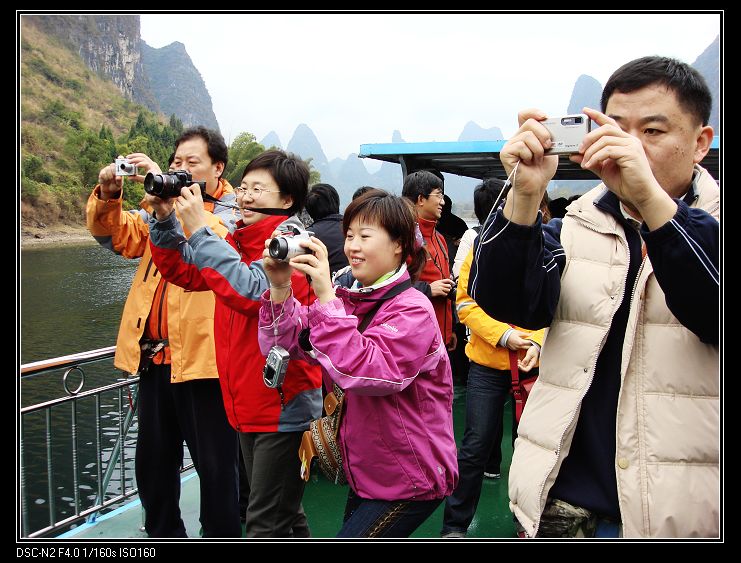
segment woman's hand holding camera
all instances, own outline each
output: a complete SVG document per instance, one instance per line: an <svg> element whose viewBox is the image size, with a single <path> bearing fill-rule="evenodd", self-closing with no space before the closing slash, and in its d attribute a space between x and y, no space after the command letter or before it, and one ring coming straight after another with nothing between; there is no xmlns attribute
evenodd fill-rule
<svg viewBox="0 0 741 563"><path fill-rule="evenodd" d="M181 188L181 195L174 200L175 208L182 222L187 235L189 236L199 229L207 226L206 213L203 207L203 201L200 188L196 183L191 186Z"/></svg>
<svg viewBox="0 0 741 563"><path fill-rule="evenodd" d="M324 304L332 300L336 297L332 284L330 270L328 260L328 252L326 246L317 238L312 236L309 241L301 241L299 245L312 251L312 254L305 254L293 257L289 263L293 268L305 274L311 278L311 285L320 303Z"/></svg>
<svg viewBox="0 0 741 563"><path fill-rule="evenodd" d="M271 292L271 300L275 303L281 303L287 299L290 294L291 275L293 270L288 262L273 259L270 255L269 250L269 246L274 237L281 235L281 231L274 231L271 237L265 241L265 248L263 252L263 267L270 284Z"/></svg>

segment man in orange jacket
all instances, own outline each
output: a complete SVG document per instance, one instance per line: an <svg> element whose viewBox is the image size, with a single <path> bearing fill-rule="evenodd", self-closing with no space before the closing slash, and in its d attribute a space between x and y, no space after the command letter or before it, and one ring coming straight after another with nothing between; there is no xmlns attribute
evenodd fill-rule
<svg viewBox="0 0 741 563"><path fill-rule="evenodd" d="M228 423L223 404L215 361L213 326L214 298L212 292L187 292L163 280L152 260L149 242L148 221L152 212L148 207L126 212L122 208L123 177L117 176L112 164L100 170L99 181L87 203L87 225L91 233L101 245L126 258L141 258L123 311L114 363L116 367L132 374L140 372L136 474L140 497L146 513L145 529L150 537L185 537L186 533L179 509L180 483L179 471L183 460L183 439L187 444L200 479L201 495L201 523L205 537L239 537L241 533L238 502L238 445L236 433ZM206 181L206 192L221 202L233 204L235 197L232 187L221 177L228 158L226 143L220 133L201 127L187 129L176 141L172 168L189 171L195 180ZM223 238L237 219L233 209L206 201L208 225ZM126 157L143 173L160 173L159 166L143 153L134 153Z"/></svg>

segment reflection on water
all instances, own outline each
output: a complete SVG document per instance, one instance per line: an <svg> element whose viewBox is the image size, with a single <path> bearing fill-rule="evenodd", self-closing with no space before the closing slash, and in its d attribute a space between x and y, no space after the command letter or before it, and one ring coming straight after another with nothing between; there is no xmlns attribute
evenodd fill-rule
<svg viewBox="0 0 741 563"><path fill-rule="evenodd" d="M21 327L20 342L21 362L25 363L114 345L123 305L139 260L127 260L97 246L71 246L25 250L21 253ZM119 426L130 407L126 389L121 399L117 390L103 394L100 401L101 424L96 426L95 397L85 398L77 403L77 449L75 462L72 444L72 403L54 407L51 411L50 440L47 445L47 422L43 412L29 414L23 418L23 442L25 501L31 531L43 527L49 522L50 497L46 477L51 472L51 491L57 520L72 516L75 507L74 468L76 462L80 505L84 509L95 501L98 491L98 461L96 457L96 443L100 440L104 468L119 435ZM62 386L62 369L21 379L21 405L26 406L66 395ZM133 486L136 430L135 424L126 439L123 458L126 462L114 472L107 498L120 493L122 477L128 489ZM85 366L85 390L113 383L121 376L109 359ZM80 381L73 371L73 387Z"/></svg>

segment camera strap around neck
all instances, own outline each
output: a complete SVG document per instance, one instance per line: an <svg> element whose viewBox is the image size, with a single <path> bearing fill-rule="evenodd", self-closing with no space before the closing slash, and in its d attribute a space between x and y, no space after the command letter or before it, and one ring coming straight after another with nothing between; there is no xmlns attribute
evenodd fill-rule
<svg viewBox="0 0 741 563"><path fill-rule="evenodd" d="M245 209L246 210L266 215L285 216L291 216L293 213L287 209L279 208L254 208L246 207L242 208L237 205L223 202L207 193L204 191L202 194L202 199L206 201L214 203L214 204L239 210Z"/></svg>

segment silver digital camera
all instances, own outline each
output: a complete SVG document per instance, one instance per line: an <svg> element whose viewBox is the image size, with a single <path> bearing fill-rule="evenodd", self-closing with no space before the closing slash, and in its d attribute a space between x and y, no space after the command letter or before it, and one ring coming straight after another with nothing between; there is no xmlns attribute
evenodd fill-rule
<svg viewBox="0 0 741 563"><path fill-rule="evenodd" d="M272 346L266 359L266 363L263 372L263 381L268 388L278 388L282 386L289 361L289 354L287 350L280 346Z"/></svg>
<svg viewBox="0 0 741 563"><path fill-rule="evenodd" d="M575 114L559 117L553 117L541 122L550 132L552 140L551 148L544 151L548 155L565 155L578 154L578 148L586 134L590 133L591 127L591 122L588 116L581 114Z"/></svg>
<svg viewBox="0 0 741 563"><path fill-rule="evenodd" d="M115 161L115 176L131 176L137 174L137 168L134 164L130 163L128 159L122 158L117 158Z"/></svg>
<svg viewBox="0 0 741 563"><path fill-rule="evenodd" d="M277 236L270 241L268 249L271 258L280 261L288 261L292 258L304 254L311 254L312 251L299 245L300 241L309 241L311 236L315 236L313 232L294 227L292 231Z"/></svg>

